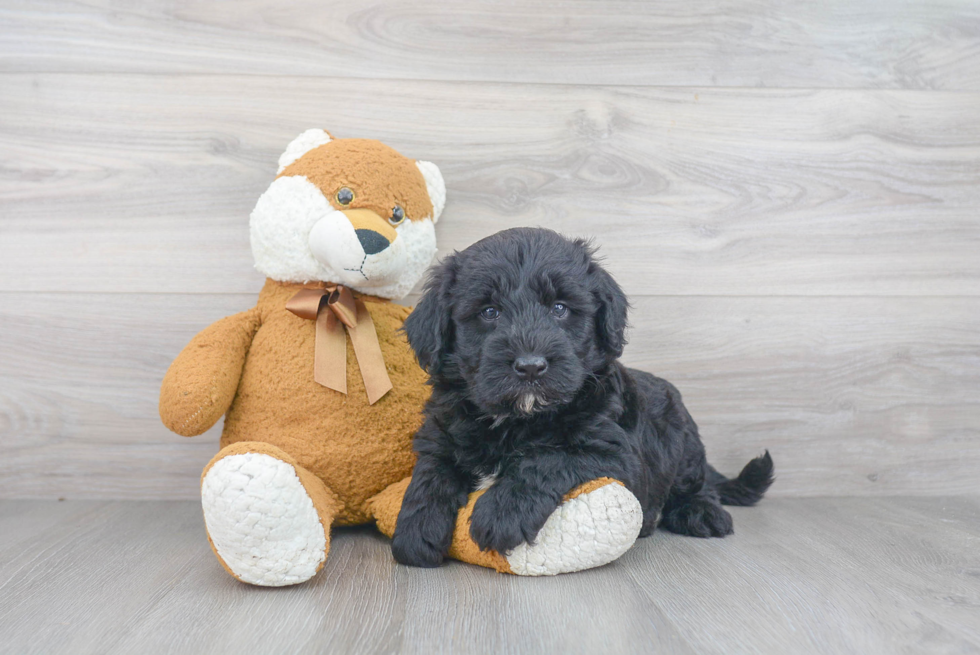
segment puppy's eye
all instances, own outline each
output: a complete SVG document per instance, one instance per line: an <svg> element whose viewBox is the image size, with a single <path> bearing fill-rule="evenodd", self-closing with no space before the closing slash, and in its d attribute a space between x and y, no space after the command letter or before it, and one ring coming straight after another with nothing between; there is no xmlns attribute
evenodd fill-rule
<svg viewBox="0 0 980 655"><path fill-rule="evenodd" d="M491 306L485 308L481 311L481 315L484 319L489 320L496 320L500 315L500 311L496 308Z"/></svg>
<svg viewBox="0 0 980 655"><path fill-rule="evenodd" d="M558 318L562 318L566 315L568 310L567 306L562 303L555 303L551 309L551 313Z"/></svg>
<svg viewBox="0 0 980 655"><path fill-rule="evenodd" d="M395 226L401 224L405 220L405 216L404 211L399 205L395 205L390 218L388 219L390 224Z"/></svg>
<svg viewBox="0 0 980 655"><path fill-rule="evenodd" d="M352 202L354 198L354 194L352 190L347 187L343 187L337 191L336 195L336 199L338 203L344 206L348 205Z"/></svg>

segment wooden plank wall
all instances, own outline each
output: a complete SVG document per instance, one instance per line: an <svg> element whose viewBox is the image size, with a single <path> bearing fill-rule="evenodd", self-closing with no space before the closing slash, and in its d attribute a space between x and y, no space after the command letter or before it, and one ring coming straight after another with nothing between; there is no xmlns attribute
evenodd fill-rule
<svg viewBox="0 0 980 655"><path fill-rule="evenodd" d="M275 174L275 161L289 139L310 126L325 127L337 135L379 138L411 156L439 163L450 198L438 233L443 254L507 226L540 225L594 238L635 305L628 361L677 382L702 430L712 461L729 472L767 446L777 461L780 495L956 494L977 491L980 455L980 4L956 0L889 2L858 0L723 3L718 0L499 2L186 2L2 0L0 9L0 497L194 498L200 469L216 449L217 431L189 441L166 432L155 414L158 383L170 361L194 333L219 317L250 307L261 284L248 250L247 213Z"/></svg>

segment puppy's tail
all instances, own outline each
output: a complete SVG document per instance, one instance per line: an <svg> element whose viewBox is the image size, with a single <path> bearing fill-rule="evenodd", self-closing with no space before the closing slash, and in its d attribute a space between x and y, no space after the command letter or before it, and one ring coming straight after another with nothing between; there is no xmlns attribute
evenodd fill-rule
<svg viewBox="0 0 980 655"><path fill-rule="evenodd" d="M759 501L774 480L774 463L767 450L765 454L749 461L735 479L728 479L709 465L708 482L717 489L722 504L740 506L751 506Z"/></svg>

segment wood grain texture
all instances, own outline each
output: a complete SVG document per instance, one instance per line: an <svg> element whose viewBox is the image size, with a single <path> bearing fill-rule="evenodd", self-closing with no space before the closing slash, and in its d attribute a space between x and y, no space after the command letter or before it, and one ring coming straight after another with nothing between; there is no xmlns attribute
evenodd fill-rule
<svg viewBox="0 0 980 655"><path fill-rule="evenodd" d="M285 8L260 0L233 3L10 0L0 3L0 442L0 497L196 498L199 471L216 448L217 429L193 441L169 435L156 418L157 384L172 358L194 333L217 318L250 306L261 283L248 250L247 216L270 181L283 146L304 128L323 125L339 136L377 137L408 154L440 164L450 199L438 230L442 254L508 226L541 225L596 238L609 266L637 305L627 361L664 376L681 386L717 466L731 472L765 446L773 450L780 476L774 495L948 493L974 491L980 466L980 337L980 37L980 6L961 0L787 2L599 2L295 2Z"/></svg>
<svg viewBox="0 0 980 655"><path fill-rule="evenodd" d="M980 465L980 298L816 298L636 297L625 362L674 381L699 425L712 463L731 474L765 447L773 453L778 475L773 495L938 494L975 492ZM196 332L221 317L251 307L255 295L157 294L0 294L0 459L0 497L81 498L197 498L200 471L217 449L217 429L193 440L169 433L158 420L158 386L169 363Z"/></svg>
<svg viewBox="0 0 980 655"><path fill-rule="evenodd" d="M0 548L0 653L182 653L347 652L370 653L700 653L860 653L865 654L980 653L980 578L972 574L980 565L980 500L965 498L860 498L767 499L757 508L733 508L736 533L723 540L698 540L657 531L612 565L580 573L541 579L517 578L454 562L429 571L394 565L387 540L370 528L335 531L331 553L322 572L307 585L264 590L239 584L222 570L207 545L199 506L193 502L0 502L0 526L11 516L36 516L50 525L13 525L18 548Z"/></svg>
<svg viewBox="0 0 980 655"><path fill-rule="evenodd" d="M596 236L610 267L631 295L977 295L980 285L980 94L927 92L702 90L443 83L220 76L4 75L0 97L0 291L249 292L259 283L248 248L247 217L256 200L274 177L276 159L290 139L310 125L324 125L340 136L377 137L410 155L438 162L447 180L449 200L438 231L442 253L466 246L481 237L512 225L545 225L573 235Z"/></svg>
<svg viewBox="0 0 980 655"><path fill-rule="evenodd" d="M0 306L0 353L0 441L5 455L0 460L0 497L82 497L191 498L199 495L200 472L216 451L221 425L194 439L186 439L169 432L160 421L157 406L160 383L168 366L193 335L217 319L253 306L258 294L247 296L187 296L110 294L54 295L4 294Z"/></svg>
<svg viewBox="0 0 980 655"><path fill-rule="evenodd" d="M918 0L900 3L864 0L722 2L718 0L635 2L591 0L503 3L486 0L454 4L432 0L325 2L302 0L283 6L261 0L230 3L169 2L163 3L51 0L7 0L0 11L0 71L190 72L409 79L597 84L770 87L905 88L980 91L980 6L963 0Z"/></svg>
<svg viewBox="0 0 980 655"><path fill-rule="evenodd" d="M659 601L669 619L680 628L681 636L700 653L732 653L731 644L739 644L738 652L777 653L974 653L980 644L980 624L975 620L980 606L980 585L975 575L963 575L978 565L980 513L976 500L954 502L968 504L969 512L946 512L946 498L914 503L927 511L909 511L906 498L881 500L825 499L764 502L757 507L735 511L736 539L678 544L678 548L633 548L623 559L633 580Z"/></svg>

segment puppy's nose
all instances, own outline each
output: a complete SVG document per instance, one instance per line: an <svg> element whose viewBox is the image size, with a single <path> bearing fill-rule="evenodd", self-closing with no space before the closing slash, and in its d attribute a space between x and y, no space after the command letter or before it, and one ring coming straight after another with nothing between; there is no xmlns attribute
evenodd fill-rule
<svg viewBox="0 0 980 655"><path fill-rule="evenodd" d="M548 362L544 357L538 356L521 356L515 360L513 367L519 378L530 381L542 376L546 371L548 367Z"/></svg>
<svg viewBox="0 0 980 655"><path fill-rule="evenodd" d="M358 239L364 250L365 254L370 255L376 254L383 251L390 245L390 241L378 232L368 229L356 229L355 231Z"/></svg>

